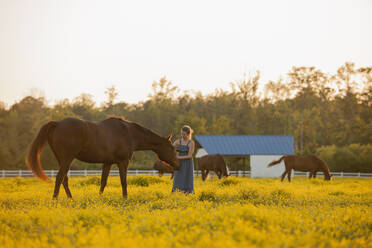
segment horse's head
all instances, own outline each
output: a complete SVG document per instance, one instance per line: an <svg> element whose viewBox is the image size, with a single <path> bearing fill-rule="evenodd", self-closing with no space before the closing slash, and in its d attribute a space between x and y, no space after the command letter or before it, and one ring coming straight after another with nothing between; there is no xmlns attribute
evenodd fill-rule
<svg viewBox="0 0 372 248"><path fill-rule="evenodd" d="M180 166L179 164L179 160L177 158L175 149L171 142L171 139L172 135L170 135L167 137L162 138L162 141L160 145L156 148L156 152L160 160L165 162L171 166L176 170L178 170Z"/></svg>
<svg viewBox="0 0 372 248"><path fill-rule="evenodd" d="M328 180L326 181L332 180L333 175L332 174L328 174L326 173L324 177L324 180Z"/></svg>
<svg viewBox="0 0 372 248"><path fill-rule="evenodd" d="M223 172L223 176L227 177L231 175L230 174L228 166L226 164L226 171Z"/></svg>
<svg viewBox="0 0 372 248"><path fill-rule="evenodd" d="M165 173L172 173L174 172L174 168L165 162L160 160L157 160L154 165L153 167L154 169L159 171L160 174Z"/></svg>

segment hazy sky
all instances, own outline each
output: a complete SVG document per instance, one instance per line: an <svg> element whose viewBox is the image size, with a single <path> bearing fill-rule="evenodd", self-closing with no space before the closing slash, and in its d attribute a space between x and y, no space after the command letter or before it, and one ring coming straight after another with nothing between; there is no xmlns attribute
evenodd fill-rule
<svg viewBox="0 0 372 248"><path fill-rule="evenodd" d="M229 83L243 78L243 73L252 74L257 70L261 71L262 83L277 79L288 72L292 66L315 66L325 72L334 73L336 69L347 61L355 62L357 66L372 66L372 0L347 0L271 1L259 0L195 1L159 0L155 1L71 0L0 0L0 100L10 105L26 96L34 88L42 90L51 104L63 98L72 99L82 93L92 94L98 103L105 99L104 90L114 84L119 92L119 100L134 103L146 99L151 90L152 82L165 76L182 90L199 90L203 93L213 92L215 88L230 89Z"/></svg>

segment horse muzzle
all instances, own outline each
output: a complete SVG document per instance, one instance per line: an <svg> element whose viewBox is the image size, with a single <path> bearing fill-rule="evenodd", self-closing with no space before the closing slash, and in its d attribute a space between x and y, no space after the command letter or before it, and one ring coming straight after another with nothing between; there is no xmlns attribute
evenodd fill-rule
<svg viewBox="0 0 372 248"><path fill-rule="evenodd" d="M180 163L177 159L177 161L172 163L171 165L174 169L175 170L179 170L180 168Z"/></svg>

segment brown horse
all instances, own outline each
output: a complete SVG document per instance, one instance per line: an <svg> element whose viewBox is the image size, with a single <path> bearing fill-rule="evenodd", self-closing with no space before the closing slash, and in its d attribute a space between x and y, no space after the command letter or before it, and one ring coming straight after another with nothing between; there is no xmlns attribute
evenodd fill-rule
<svg viewBox="0 0 372 248"><path fill-rule="evenodd" d="M174 168L165 163L164 161L159 160L155 162L153 167L154 169L159 171L159 176L161 176L165 173L171 173L171 178L169 179L173 179L174 175Z"/></svg>
<svg viewBox="0 0 372 248"><path fill-rule="evenodd" d="M127 170L129 163L134 151L145 150L152 150L158 155L159 159L165 161L177 170L179 167L179 163L176 157L176 153L171 141L171 135L167 137L162 137L150 130L136 123L124 120L120 118L109 118L98 123L74 118L67 118L57 122L51 120L41 128L37 136L29 148L26 157L26 163L36 176L45 181L49 181L48 177L44 172L41 166L40 157L44 145L47 141L59 164L60 168L56 177L53 197L55 200L58 196L61 183L62 183L69 198L72 198L68 185L68 178L67 174L71 163L74 158L90 163L103 163L100 193L102 193L106 184L108 175L112 164L117 164L119 169L123 197L127 198Z"/></svg>
<svg viewBox="0 0 372 248"><path fill-rule="evenodd" d="M214 171L217 175L220 180L222 176L228 177L226 176L229 176L229 170L223 158L220 154L215 154L213 155L207 155L203 156L198 159L198 166L202 173L202 180L205 181L208 177L209 172L210 170Z"/></svg>
<svg viewBox="0 0 372 248"><path fill-rule="evenodd" d="M330 171L326 163L315 155L302 156L292 155L286 155L277 160L272 162L266 167L271 167L280 163L283 159L286 168L284 172L281 177L281 181L283 181L287 173L288 175L288 181L291 182L291 173L292 169L298 171L306 172L310 172L309 178L315 178L318 171L322 171L324 174L324 180L331 180L332 174L331 176Z"/></svg>

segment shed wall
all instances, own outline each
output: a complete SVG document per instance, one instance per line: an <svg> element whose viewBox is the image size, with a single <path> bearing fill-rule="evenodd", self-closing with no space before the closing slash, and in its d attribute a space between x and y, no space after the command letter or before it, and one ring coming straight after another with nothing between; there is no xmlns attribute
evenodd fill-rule
<svg viewBox="0 0 372 248"><path fill-rule="evenodd" d="M252 178L267 177L275 178L280 177L285 170L284 162L282 161L281 163L267 169L267 165L274 160L278 160L283 155L252 155L250 156L251 176Z"/></svg>

